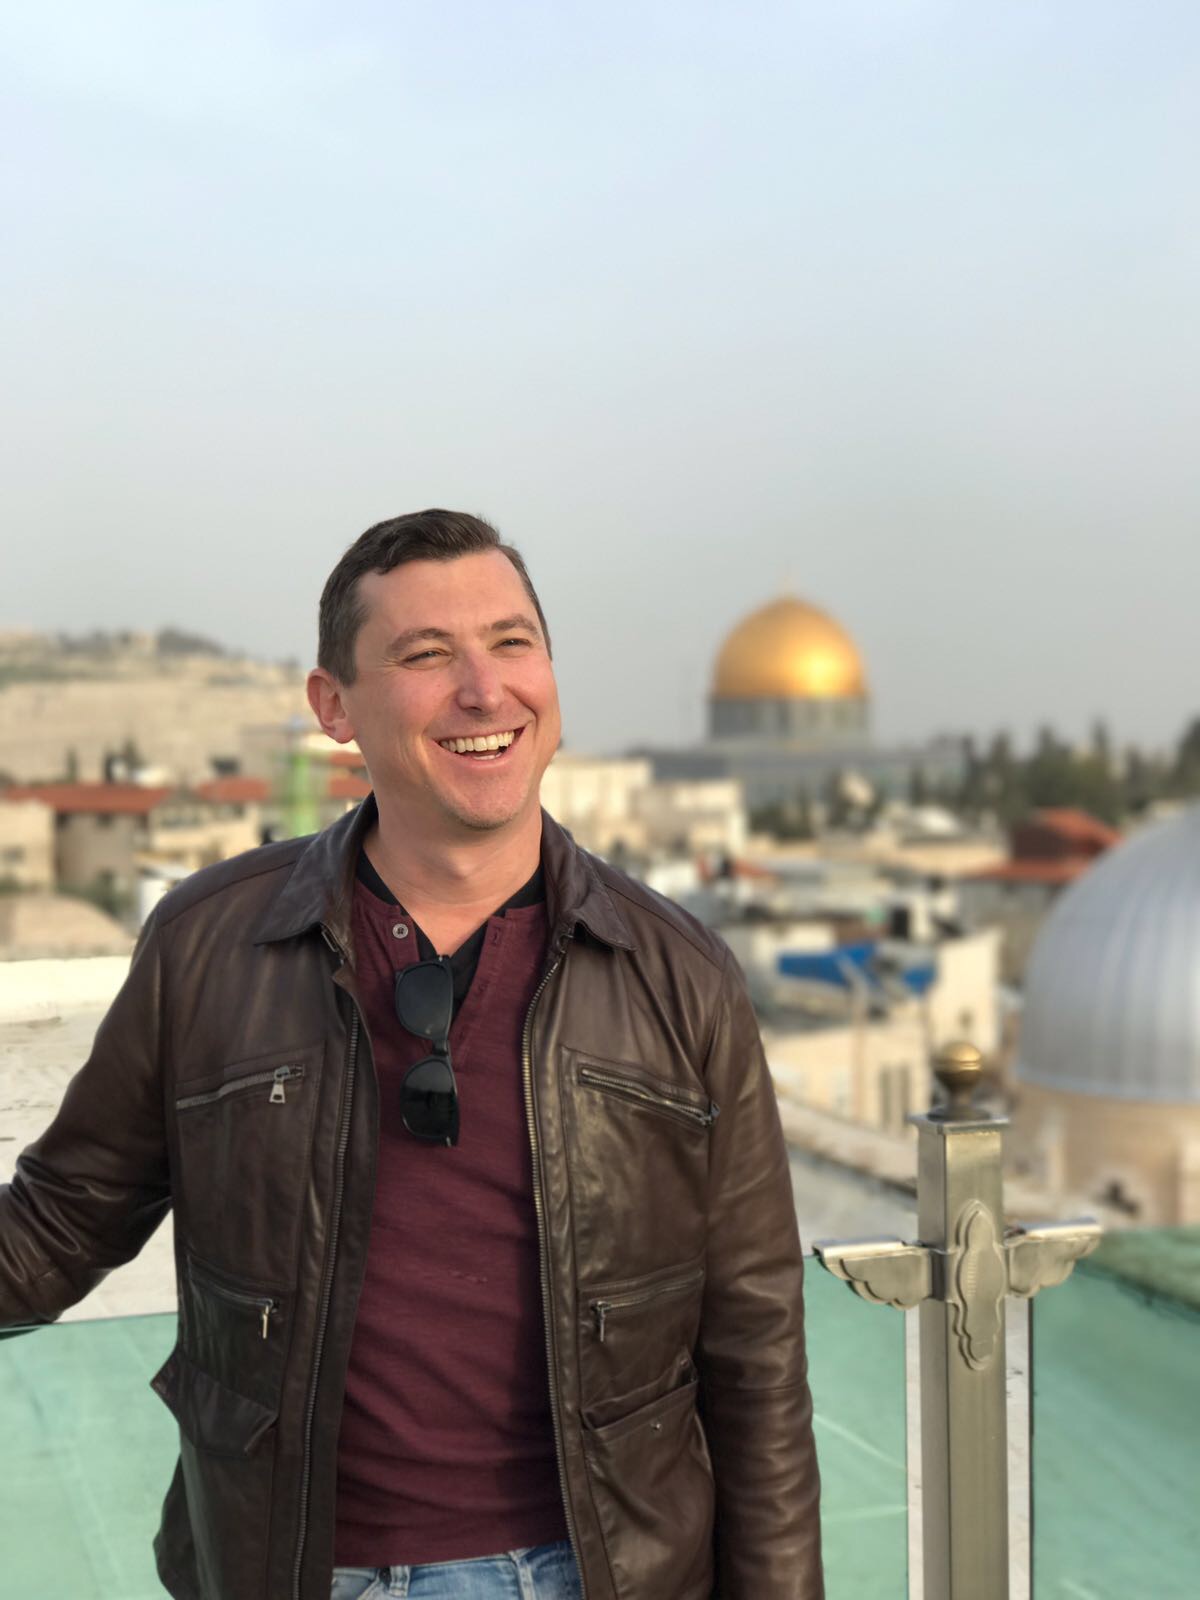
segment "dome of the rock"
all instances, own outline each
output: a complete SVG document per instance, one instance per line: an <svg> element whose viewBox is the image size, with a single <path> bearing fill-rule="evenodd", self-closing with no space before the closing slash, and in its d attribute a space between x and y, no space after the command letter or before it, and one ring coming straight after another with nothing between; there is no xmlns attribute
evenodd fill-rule
<svg viewBox="0 0 1200 1600"><path fill-rule="evenodd" d="M725 640L717 657L712 692L714 697L735 699L803 697L820 698L863 697L867 693L866 676L861 657L849 634L828 614L797 598L781 598L754 611L734 627Z"/></svg>

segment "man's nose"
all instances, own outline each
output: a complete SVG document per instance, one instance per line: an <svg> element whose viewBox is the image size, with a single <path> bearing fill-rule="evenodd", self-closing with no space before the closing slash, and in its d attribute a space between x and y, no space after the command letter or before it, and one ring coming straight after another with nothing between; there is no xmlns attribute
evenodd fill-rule
<svg viewBox="0 0 1200 1600"><path fill-rule="evenodd" d="M457 702L461 708L471 710L494 711L501 705L504 695L501 676L495 663L486 655L468 657L463 660L456 696Z"/></svg>

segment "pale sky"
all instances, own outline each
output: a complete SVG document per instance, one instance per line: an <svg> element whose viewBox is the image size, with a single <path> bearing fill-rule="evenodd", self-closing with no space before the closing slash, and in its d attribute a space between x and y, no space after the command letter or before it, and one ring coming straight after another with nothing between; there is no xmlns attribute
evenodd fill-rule
<svg viewBox="0 0 1200 1600"><path fill-rule="evenodd" d="M613 3L160 4L44 2L0 14L4 226L3 573L0 625L56 629L189 627L260 655L312 658L318 590L342 548L373 520L435 503L485 513L525 552L555 633L568 741L591 750L696 737L714 650L738 616L789 586L840 618L864 650L881 740L1008 727L1023 741L1043 719L1078 737L1102 713L1119 739L1170 741L1200 708L1200 318L1200 7L1180 3L1018 0L999 6L919 0Z"/></svg>

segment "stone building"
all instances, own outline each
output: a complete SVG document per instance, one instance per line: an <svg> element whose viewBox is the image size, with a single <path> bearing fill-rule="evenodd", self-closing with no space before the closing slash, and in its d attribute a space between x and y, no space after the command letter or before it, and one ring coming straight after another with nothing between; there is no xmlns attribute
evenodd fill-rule
<svg viewBox="0 0 1200 1600"><path fill-rule="evenodd" d="M14 787L0 792L0 817L15 806L37 801L53 815L54 885L60 889L100 893L111 906L132 904L142 872L163 865L191 870L226 858L261 842L261 827L257 807L247 804L244 796L221 795L219 783L208 796L169 787L121 783L65 783Z"/></svg>
<svg viewBox="0 0 1200 1600"><path fill-rule="evenodd" d="M1014 1143L1026 1168L1046 1187L1066 1197L1115 1207L1142 1225L1200 1223L1200 804L1144 830L1109 851L1056 900L1034 945L1027 972L1018 1052Z"/></svg>
<svg viewBox="0 0 1200 1600"><path fill-rule="evenodd" d="M28 890L43 890L52 888L55 881L54 853L55 845L55 821L53 809L39 798L30 798L0 805L0 885L7 889Z"/></svg>
<svg viewBox="0 0 1200 1600"><path fill-rule="evenodd" d="M544 774L541 786L541 803L584 847L603 854L648 859L664 856L731 855L741 852L747 841L747 818L741 786L736 780L720 779L655 782L651 763L643 759L610 759L584 756L560 750Z"/></svg>

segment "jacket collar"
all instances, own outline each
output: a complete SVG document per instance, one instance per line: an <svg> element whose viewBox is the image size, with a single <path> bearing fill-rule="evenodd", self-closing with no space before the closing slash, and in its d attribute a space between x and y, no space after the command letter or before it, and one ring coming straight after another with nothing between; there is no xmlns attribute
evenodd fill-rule
<svg viewBox="0 0 1200 1600"><path fill-rule="evenodd" d="M373 793L357 807L311 838L298 856L286 884L268 908L253 934L255 944L274 943L321 927L345 951L351 946L350 917L358 855L364 838L378 815ZM635 945L627 923L602 881L592 858L577 846L569 833L542 811L542 862L546 883L548 922L556 945L581 925L597 940L614 948L632 949Z"/></svg>

